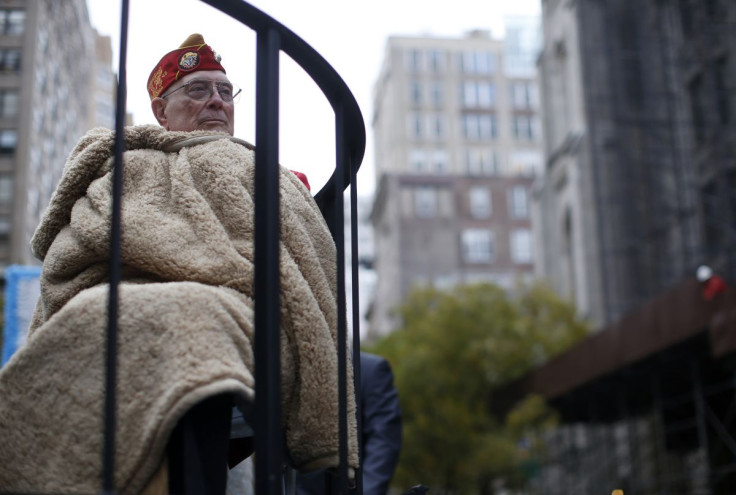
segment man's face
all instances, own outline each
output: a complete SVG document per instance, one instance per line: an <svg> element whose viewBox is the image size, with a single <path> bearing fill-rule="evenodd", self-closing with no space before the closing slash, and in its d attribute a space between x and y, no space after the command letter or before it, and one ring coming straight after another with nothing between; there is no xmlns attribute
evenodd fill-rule
<svg viewBox="0 0 736 495"><path fill-rule="evenodd" d="M171 131L209 130L226 132L233 136L234 132L234 102L223 101L218 91L214 90L209 98L202 100L195 100L186 94L186 89L177 90L192 80L203 81L208 81L212 84L216 82L229 82L227 75L220 71L200 71L187 75L167 89L163 98L153 98L152 103L152 109L160 125Z"/></svg>

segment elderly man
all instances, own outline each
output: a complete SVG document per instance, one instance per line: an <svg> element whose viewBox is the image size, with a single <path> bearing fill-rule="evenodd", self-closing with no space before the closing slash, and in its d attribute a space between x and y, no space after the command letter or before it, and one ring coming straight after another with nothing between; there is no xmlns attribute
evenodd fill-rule
<svg viewBox="0 0 736 495"><path fill-rule="evenodd" d="M138 126L125 129L122 229L122 281L119 287L118 366L115 485L119 493L152 493L154 486L177 493L223 493L230 417L233 403L246 413L254 398L253 357L253 241L254 155L252 145L233 137L235 91L219 58L200 35L192 35L178 48L163 56L147 81L153 111L161 126ZM59 184L32 241L33 252L43 263L40 297L26 343L0 372L0 488L12 492L93 493L101 487L102 415L108 260L114 135L108 129L94 129L84 136L69 156ZM332 467L338 464L335 247L327 227L306 186L295 174L280 168L282 313L282 409L288 455L297 469L307 471ZM350 465L357 468L357 434L355 430L355 403L349 401Z"/></svg>
<svg viewBox="0 0 736 495"><path fill-rule="evenodd" d="M228 78L218 56L211 49L200 35L191 35L179 49L165 56L149 76L148 87L153 113L161 126L170 131L183 131L206 130L224 132L234 135L234 99L240 91L236 90Z"/></svg>
<svg viewBox="0 0 736 495"><path fill-rule="evenodd" d="M149 76L148 87L152 110L159 124L169 131L184 131L207 130L234 134L234 100L239 94L227 77L218 57L210 51L202 36L194 34L185 40L178 50L164 56ZM230 433L230 410L234 403L229 395L221 395L204 401L191 409L179 421L170 438L167 451L167 472L160 470L152 486L163 484L161 478L168 474L168 491L174 493L221 493L225 490L226 479L224 467L228 457L228 444ZM207 451L207 456L198 454Z"/></svg>

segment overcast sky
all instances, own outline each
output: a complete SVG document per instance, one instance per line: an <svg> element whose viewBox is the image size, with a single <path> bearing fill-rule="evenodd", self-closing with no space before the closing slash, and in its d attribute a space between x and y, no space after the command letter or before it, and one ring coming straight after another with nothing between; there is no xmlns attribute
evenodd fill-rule
<svg viewBox="0 0 736 495"><path fill-rule="evenodd" d="M451 2L435 2L424 0L255 0L250 3L275 18L311 45L337 70L353 93L363 113L368 137L366 155L358 177L360 194L369 194L374 188L371 121L373 87L378 74L388 35L418 35L461 36L471 29L489 29L497 37L503 36L503 16L539 14L539 0L455 0ZM254 37L252 30L198 0L130 0L129 42L127 55L128 111L132 112L136 124L155 123L146 90L147 77L162 55L176 48L191 32L203 33L206 42L222 55L222 62L231 81L245 90L236 108L236 136L254 142ZM315 192L324 184L334 168L334 134L332 111L319 90L288 58L282 56L280 161L287 167L307 172ZM100 33L113 36L114 70L118 67L117 41L120 29L120 0L87 0L92 24Z"/></svg>

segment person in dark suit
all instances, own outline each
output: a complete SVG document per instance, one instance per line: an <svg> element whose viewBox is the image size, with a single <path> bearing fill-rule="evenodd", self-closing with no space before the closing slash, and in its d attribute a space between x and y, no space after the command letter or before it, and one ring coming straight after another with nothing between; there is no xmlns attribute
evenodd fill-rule
<svg viewBox="0 0 736 495"><path fill-rule="evenodd" d="M361 468L364 495L386 495L398 462L402 438L401 412L397 392L393 383L393 373L387 360L377 355L360 352L361 376L361 394L360 398L362 426L361 433L362 437ZM322 471L314 473L297 475L296 490L298 495L325 495L331 476Z"/></svg>

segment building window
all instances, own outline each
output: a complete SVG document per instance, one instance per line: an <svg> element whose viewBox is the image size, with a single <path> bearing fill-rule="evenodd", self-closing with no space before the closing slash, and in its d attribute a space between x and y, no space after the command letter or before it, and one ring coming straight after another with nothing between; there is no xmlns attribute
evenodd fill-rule
<svg viewBox="0 0 736 495"><path fill-rule="evenodd" d="M412 150L409 154L409 158L410 168L412 172L423 173L427 171L427 166L426 153L422 150Z"/></svg>
<svg viewBox="0 0 736 495"><path fill-rule="evenodd" d="M37 75L38 79L37 80L37 86L41 95L45 97L48 86L47 82L48 80L47 74L40 71Z"/></svg>
<svg viewBox="0 0 736 495"><path fill-rule="evenodd" d="M431 86L431 96L433 105L437 107L442 105L444 101L443 87L441 82L433 82Z"/></svg>
<svg viewBox="0 0 736 495"><path fill-rule="evenodd" d="M447 151L440 149L429 151L415 149L409 152L409 164L411 172L420 173L431 173L442 174L447 173L449 166L449 161Z"/></svg>
<svg viewBox="0 0 736 495"><path fill-rule="evenodd" d="M11 129L7 130L0 130L0 156L5 156L14 154L17 146L18 136L16 130Z"/></svg>
<svg viewBox="0 0 736 495"><path fill-rule="evenodd" d="M486 219L490 217L492 213L491 193L487 187L479 186L470 187L469 194L469 200L470 212L473 217L477 219Z"/></svg>
<svg viewBox="0 0 736 495"><path fill-rule="evenodd" d="M518 150L510 153L509 158L509 171L514 174L527 175L534 175L541 172L543 159L541 152L529 150Z"/></svg>
<svg viewBox="0 0 736 495"><path fill-rule="evenodd" d="M21 55L21 51L17 49L2 49L0 52L0 72L8 73L11 72L15 73L20 71Z"/></svg>
<svg viewBox="0 0 736 495"><path fill-rule="evenodd" d="M494 251L493 232L488 229L465 229L461 235L463 259L467 263L492 263L495 254Z"/></svg>
<svg viewBox="0 0 736 495"><path fill-rule="evenodd" d="M413 81L410 85L410 98L411 102L415 105L421 105L422 101L422 84L416 81Z"/></svg>
<svg viewBox="0 0 736 495"><path fill-rule="evenodd" d="M462 122L463 136L467 139L476 140L480 139L480 125L479 120L480 116L476 115L462 115Z"/></svg>
<svg viewBox="0 0 736 495"><path fill-rule="evenodd" d="M443 115L439 114L429 115L429 128L431 132L434 139L439 140L443 139L445 135L445 120Z"/></svg>
<svg viewBox="0 0 736 495"><path fill-rule="evenodd" d="M513 218L527 218L529 215L528 190L523 186L514 186L510 191L510 211Z"/></svg>
<svg viewBox="0 0 736 495"><path fill-rule="evenodd" d="M0 117L4 118L13 117L17 116L18 112L18 94L17 90L0 90Z"/></svg>
<svg viewBox="0 0 736 495"><path fill-rule="evenodd" d="M467 174L474 176L488 176L497 174L499 168L497 155L492 149L485 148L466 149L465 158L465 163Z"/></svg>
<svg viewBox="0 0 736 495"><path fill-rule="evenodd" d="M418 72L421 68L421 51L414 49L406 52L406 67L408 71L413 72Z"/></svg>
<svg viewBox="0 0 736 495"><path fill-rule="evenodd" d="M529 229L518 229L511 232L510 243L512 260L516 263L523 264L532 263L532 237Z"/></svg>
<svg viewBox="0 0 736 495"><path fill-rule="evenodd" d="M462 117L462 126L464 137L469 140L485 140L497 137L497 129L496 116L491 114L464 114Z"/></svg>
<svg viewBox="0 0 736 495"><path fill-rule="evenodd" d="M513 132L516 139L530 141L534 140L535 136L534 125L532 117L528 115L515 115L513 118Z"/></svg>
<svg viewBox="0 0 736 495"><path fill-rule="evenodd" d="M0 9L0 34L5 35L20 35L24 33L25 15L25 11L16 9Z"/></svg>
<svg viewBox="0 0 736 495"><path fill-rule="evenodd" d="M12 204L13 194L13 177L9 175L0 175L0 205L6 206Z"/></svg>
<svg viewBox="0 0 736 495"><path fill-rule="evenodd" d="M96 125L114 129L115 109L111 103L109 95L97 95L95 105Z"/></svg>
<svg viewBox="0 0 736 495"><path fill-rule="evenodd" d="M513 108L518 109L531 109L536 107L536 90L532 83L524 82L515 82L511 84L511 99Z"/></svg>
<svg viewBox="0 0 736 495"><path fill-rule="evenodd" d="M423 136L423 117L420 113L415 113L408 116L408 122L409 137L413 139L421 139Z"/></svg>
<svg viewBox="0 0 736 495"><path fill-rule="evenodd" d="M444 53L438 50L433 50L428 53L429 61L429 66L431 71L437 73L444 72L445 68L444 57Z"/></svg>
<svg viewBox="0 0 736 495"><path fill-rule="evenodd" d="M491 83L479 83L476 85L477 97L477 102L479 107L483 108L487 108L492 107L495 103L496 98L495 91L495 86Z"/></svg>
<svg viewBox="0 0 736 495"><path fill-rule="evenodd" d="M496 58L494 54L490 52L485 52L469 51L462 54L461 64L463 72L469 74L493 74L496 70Z"/></svg>
<svg viewBox="0 0 736 495"><path fill-rule="evenodd" d="M461 85L461 99L465 107L471 107L490 108L494 106L496 102L495 86L493 83L485 82L478 82L472 81L470 82L466 82Z"/></svg>
<svg viewBox="0 0 736 495"><path fill-rule="evenodd" d="M437 174L446 174L449 170L449 160L447 151L443 150L434 150L433 155L434 168Z"/></svg>
<svg viewBox="0 0 736 495"><path fill-rule="evenodd" d="M48 50L49 44L49 40L48 31L41 26L38 30L38 42L39 52L46 55Z"/></svg>
<svg viewBox="0 0 736 495"><path fill-rule="evenodd" d="M473 82L464 82L460 87L461 99L463 106L468 107L473 107L477 106L477 96Z"/></svg>
<svg viewBox="0 0 736 495"><path fill-rule="evenodd" d="M96 70L96 80L95 85L101 88L115 88L115 80L113 74L107 66L98 66Z"/></svg>
<svg viewBox="0 0 736 495"><path fill-rule="evenodd" d="M418 218L433 218L436 216L437 208L437 193L435 189L428 186L416 188L414 192L415 213Z"/></svg>

